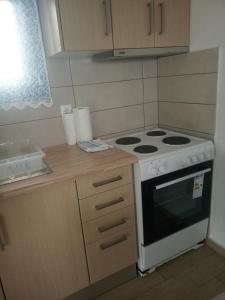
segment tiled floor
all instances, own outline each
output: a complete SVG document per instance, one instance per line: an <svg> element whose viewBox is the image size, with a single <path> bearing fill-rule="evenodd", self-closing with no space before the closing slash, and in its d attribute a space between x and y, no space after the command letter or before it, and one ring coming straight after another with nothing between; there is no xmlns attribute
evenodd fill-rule
<svg viewBox="0 0 225 300"><path fill-rule="evenodd" d="M205 246L197 250L193 250L157 269L155 272L144 278L139 277L95 299L96 300L165 300L208 300L225 291L225 258L219 255L206 246Z"/></svg>

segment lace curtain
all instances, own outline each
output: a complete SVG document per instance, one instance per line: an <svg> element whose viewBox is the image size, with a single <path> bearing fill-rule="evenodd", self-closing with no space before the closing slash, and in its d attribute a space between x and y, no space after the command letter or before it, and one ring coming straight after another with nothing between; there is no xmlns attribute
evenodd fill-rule
<svg viewBox="0 0 225 300"><path fill-rule="evenodd" d="M41 32L37 5L35 0L0 0L0 108L7 110L13 107L20 109L29 106L35 109L42 104L49 107L52 103L47 72Z"/></svg>

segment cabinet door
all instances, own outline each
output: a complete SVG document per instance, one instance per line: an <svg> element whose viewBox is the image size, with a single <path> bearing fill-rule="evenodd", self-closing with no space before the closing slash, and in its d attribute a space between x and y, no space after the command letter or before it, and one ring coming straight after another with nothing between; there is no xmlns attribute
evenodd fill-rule
<svg viewBox="0 0 225 300"><path fill-rule="evenodd" d="M113 48L112 38L111 17L110 4L109 0L59 0L59 5L61 18L64 46L66 51L80 50L88 50L111 49Z"/></svg>
<svg viewBox="0 0 225 300"><path fill-rule="evenodd" d="M184 46L189 46L189 32L190 4L190 0L155 0L155 47L161 47Z"/></svg>
<svg viewBox="0 0 225 300"><path fill-rule="evenodd" d="M154 13L153 0L111 0L112 10L113 33L114 45L115 49L128 48L135 48L154 47L154 26L153 17Z"/></svg>
<svg viewBox="0 0 225 300"><path fill-rule="evenodd" d="M0 212L1 228L0 233L2 248L0 251L0 275L7 300L59 300L89 285L88 274L78 205L78 201L76 195L75 183L71 181L63 183L56 184L35 190L30 193L25 194L0 201Z"/></svg>

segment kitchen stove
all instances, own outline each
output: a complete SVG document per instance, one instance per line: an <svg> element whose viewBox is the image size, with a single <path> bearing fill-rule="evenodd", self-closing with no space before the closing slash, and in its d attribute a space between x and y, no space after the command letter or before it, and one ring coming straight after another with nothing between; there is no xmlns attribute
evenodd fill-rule
<svg viewBox="0 0 225 300"><path fill-rule="evenodd" d="M206 238L210 208L212 173L214 154L214 146L212 142L207 140L159 128L120 137L106 141L109 143L136 156L139 160L134 166L135 195L137 218L138 245L139 249L138 269L142 275L146 272L153 271L156 267L188 250L198 247L198 244Z"/></svg>

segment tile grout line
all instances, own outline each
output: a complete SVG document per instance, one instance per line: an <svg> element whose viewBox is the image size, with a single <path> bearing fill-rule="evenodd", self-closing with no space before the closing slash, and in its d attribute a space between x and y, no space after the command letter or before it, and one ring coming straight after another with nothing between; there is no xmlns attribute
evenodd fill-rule
<svg viewBox="0 0 225 300"><path fill-rule="evenodd" d="M159 60L157 57L157 95L158 109L158 120L157 124L158 122L158 128L159 126L159 122L160 114L159 99L159 76L158 78L159 72Z"/></svg>
<svg viewBox="0 0 225 300"><path fill-rule="evenodd" d="M71 67L71 58L69 55L69 65L70 77L72 85L71 88L72 86L73 93L74 101L75 109L77 107L77 103L76 99L75 90L73 86L72 70Z"/></svg>
<svg viewBox="0 0 225 300"><path fill-rule="evenodd" d="M176 104L184 104L197 105L212 106L216 106L216 104L205 103L197 102L188 102L176 100L174 101L164 100L160 100L157 102L161 103L165 103Z"/></svg>
<svg viewBox="0 0 225 300"><path fill-rule="evenodd" d="M145 93L144 78L144 65L143 58L141 58L142 74L142 97L143 103L142 101L143 108L142 106L143 112L143 124L144 128L146 127L145 116L145 101L144 103Z"/></svg>
<svg viewBox="0 0 225 300"><path fill-rule="evenodd" d="M163 75L159 75L158 78L178 77L190 76L194 76L205 75L216 74L217 76L218 72L214 71L216 72L212 72L198 73L191 73L177 74Z"/></svg>

